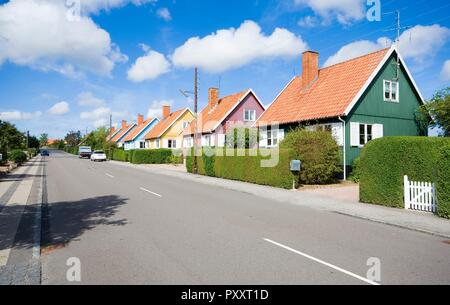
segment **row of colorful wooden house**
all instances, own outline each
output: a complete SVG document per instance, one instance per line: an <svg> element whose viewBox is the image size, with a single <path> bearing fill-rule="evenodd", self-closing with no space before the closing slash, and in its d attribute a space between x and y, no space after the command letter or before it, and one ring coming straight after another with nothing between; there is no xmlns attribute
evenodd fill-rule
<svg viewBox="0 0 450 305"><path fill-rule="evenodd" d="M292 78L267 109L252 89L220 98L218 89L210 88L208 94L208 102L196 119L194 113L187 108L171 113L169 106L164 106L162 119L146 119L139 115L137 123L128 125L124 120L120 129L113 131L112 140L127 149L170 148L175 149L192 147L195 132L200 145L221 147L225 146L227 129L236 125L256 127L260 130L260 147L276 147L287 133L301 124L311 129L320 128L330 131L337 142L342 148L344 159L344 165L350 165L359 154L361 149L368 141L385 136L418 136L422 132L416 123L415 116L417 110L424 100L411 74L395 46L323 68L319 68L319 53L311 51L304 52L302 58L302 75Z"/></svg>

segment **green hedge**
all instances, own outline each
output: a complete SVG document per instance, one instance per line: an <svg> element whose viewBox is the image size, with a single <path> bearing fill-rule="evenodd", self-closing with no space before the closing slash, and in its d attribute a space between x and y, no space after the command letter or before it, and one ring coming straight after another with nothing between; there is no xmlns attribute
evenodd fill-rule
<svg viewBox="0 0 450 305"><path fill-rule="evenodd" d="M450 145L446 145L440 149L439 159L438 164L438 173L436 187L437 187L438 205L438 215L442 217L450 219Z"/></svg>
<svg viewBox="0 0 450 305"><path fill-rule="evenodd" d="M131 152L130 162L134 164L166 164L171 163L173 151L169 149L155 149L153 150L136 150Z"/></svg>
<svg viewBox="0 0 450 305"><path fill-rule="evenodd" d="M113 156L112 160L124 162L128 162L129 160L129 153L121 149L117 149L113 151Z"/></svg>
<svg viewBox="0 0 450 305"><path fill-rule="evenodd" d="M364 202L399 208L404 208L404 194L403 181L404 175L408 175L409 179L415 181L421 181L436 182L438 172L438 168L442 166L439 161L440 157L440 148L446 144L450 144L450 138L404 137L385 137L370 142L365 146L361 153L360 170L360 200Z"/></svg>
<svg viewBox="0 0 450 305"><path fill-rule="evenodd" d="M198 167L198 173L202 175L212 176L222 178L278 187L287 189L291 189L294 179L297 180L299 179L290 172L290 161L296 158L293 150L289 149L279 149L279 163L274 167L261 167L261 161L271 159L266 156L272 153L277 153L277 150L260 150L256 156L252 156L255 152L254 150L246 149L244 150L234 150L234 155L218 156L209 156L203 152L202 157L197 157ZM192 172L192 167L193 159L192 154L186 159L186 167L188 172ZM238 151L242 152L246 156L237 156Z"/></svg>
<svg viewBox="0 0 450 305"><path fill-rule="evenodd" d="M12 150L8 155L8 159L19 165L20 165L27 161L28 158L27 153L19 149L15 149L17 150Z"/></svg>

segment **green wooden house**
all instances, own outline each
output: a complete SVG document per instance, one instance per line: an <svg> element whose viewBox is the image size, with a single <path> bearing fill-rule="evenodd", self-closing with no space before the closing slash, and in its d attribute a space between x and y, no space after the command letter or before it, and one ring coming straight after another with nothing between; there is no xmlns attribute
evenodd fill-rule
<svg viewBox="0 0 450 305"><path fill-rule="evenodd" d="M301 125L311 129L322 128L330 131L342 149L344 157L344 166L348 170L359 155L362 148L368 141L385 136L411 136L426 135L426 131L421 130L415 119L415 113L424 100L412 76L395 46L388 48L327 67L319 69L318 64L319 53L310 51L304 52L302 59L302 75L294 77L276 98L255 124L260 130L260 147L270 147L277 146L287 132Z"/></svg>

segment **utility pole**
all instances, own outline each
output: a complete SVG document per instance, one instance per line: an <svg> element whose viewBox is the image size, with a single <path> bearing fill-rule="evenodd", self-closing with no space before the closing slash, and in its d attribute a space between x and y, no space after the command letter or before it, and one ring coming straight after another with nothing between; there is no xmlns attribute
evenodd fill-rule
<svg viewBox="0 0 450 305"><path fill-rule="evenodd" d="M112 147L111 143L112 135L112 114L110 114L109 135L108 139L109 153L109 159L112 160Z"/></svg>
<svg viewBox="0 0 450 305"><path fill-rule="evenodd" d="M193 168L193 174L197 174L198 170L197 149L197 138L198 140L197 130L199 129L198 114L198 69L199 68L195 67L194 86L194 109L196 121L194 133L194 147Z"/></svg>
<svg viewBox="0 0 450 305"><path fill-rule="evenodd" d="M27 129L27 133L26 144L28 150L29 148L29 132Z"/></svg>

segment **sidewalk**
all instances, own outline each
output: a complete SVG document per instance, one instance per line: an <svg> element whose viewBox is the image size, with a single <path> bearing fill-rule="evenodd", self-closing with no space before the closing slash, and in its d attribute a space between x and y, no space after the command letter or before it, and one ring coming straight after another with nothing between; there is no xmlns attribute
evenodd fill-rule
<svg viewBox="0 0 450 305"><path fill-rule="evenodd" d="M327 196L314 193L290 191L271 187L224 179L195 175L187 173L174 166L133 165L133 164L114 161L109 161L113 164L121 166L132 167L152 173L170 176L205 184L243 192L269 199L285 202L318 210L332 212L390 225L435 235L450 239L450 220L443 219L431 214L360 203L345 200L341 200Z"/></svg>
<svg viewBox="0 0 450 305"><path fill-rule="evenodd" d="M40 249L40 213L42 197L42 188L43 166L41 157L35 157L15 171L0 178L0 285L21 284L40 284L40 265L39 261Z"/></svg>

